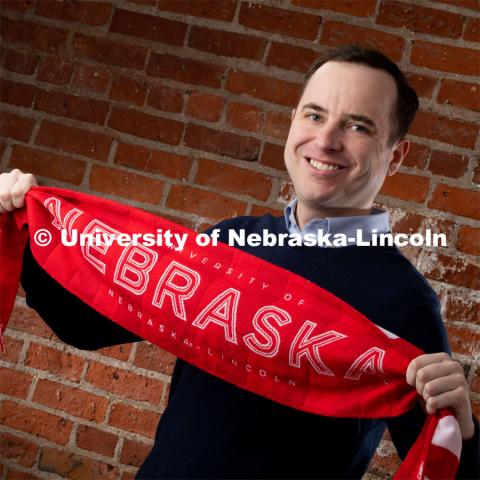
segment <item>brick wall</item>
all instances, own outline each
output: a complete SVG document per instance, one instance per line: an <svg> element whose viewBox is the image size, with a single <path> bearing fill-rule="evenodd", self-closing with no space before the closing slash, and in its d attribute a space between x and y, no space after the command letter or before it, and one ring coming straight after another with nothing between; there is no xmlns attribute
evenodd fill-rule
<svg viewBox="0 0 480 480"><path fill-rule="evenodd" d="M479 50L480 6L476 0L399 1L389 0L176 1L148 0L106 2L17 0L2 1L1 102L0 170L16 168L35 173L43 183L97 194L152 211L199 231L226 216L280 212L292 191L281 158L291 112L305 71L318 53L329 46L359 41L384 51L403 67L421 97L421 110L411 132L412 150L400 172L386 182L378 201L391 212L396 231L420 232L429 227L448 233L447 249L409 248L404 251L427 277L441 297L445 319L455 357L464 363L475 413L480 417L480 322L479 313L480 249L479 78ZM0 357L0 458L0 470L6 478L131 478L150 447L156 424L165 406L174 357L144 343L85 353L63 345L32 310L28 309L20 292L6 337L6 354ZM371 467L371 478L387 478L399 463L391 443L386 436Z"/></svg>

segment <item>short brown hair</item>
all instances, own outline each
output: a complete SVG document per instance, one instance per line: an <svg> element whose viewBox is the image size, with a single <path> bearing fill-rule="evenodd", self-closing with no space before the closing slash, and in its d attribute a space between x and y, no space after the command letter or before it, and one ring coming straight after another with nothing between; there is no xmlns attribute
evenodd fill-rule
<svg viewBox="0 0 480 480"><path fill-rule="evenodd" d="M305 79L300 96L300 99L310 79L319 68L326 63L332 61L357 64L366 65L372 68L383 70L392 76L395 82L397 91L397 99L395 108L392 114L392 122L393 128L388 139L392 145L397 141L403 139L407 133L413 121L419 106L418 96L415 91L408 83L404 75L397 65L384 55L376 50L365 48L359 45L349 45L330 49L327 52L314 62L306 74Z"/></svg>

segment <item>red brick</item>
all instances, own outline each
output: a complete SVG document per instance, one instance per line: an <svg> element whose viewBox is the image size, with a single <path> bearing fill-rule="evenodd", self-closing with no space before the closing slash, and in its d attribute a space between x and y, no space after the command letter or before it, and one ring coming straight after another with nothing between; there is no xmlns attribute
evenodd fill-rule
<svg viewBox="0 0 480 480"><path fill-rule="evenodd" d="M107 23L110 17L112 7L104 2L96 2L91 0L85 1L71 1L59 2L56 0L41 0L36 3L35 14L41 16L47 17L68 22L78 22L96 26L103 25Z"/></svg>
<svg viewBox="0 0 480 480"><path fill-rule="evenodd" d="M473 255L480 256L480 228L476 228L464 225L460 227L458 234L457 248L461 251Z"/></svg>
<svg viewBox="0 0 480 480"><path fill-rule="evenodd" d="M108 124L112 128L116 130L140 137L156 141L173 145L179 144L183 131L184 125L180 122L151 115L138 110L129 109L121 107L113 107Z"/></svg>
<svg viewBox="0 0 480 480"><path fill-rule="evenodd" d="M203 92L193 91L189 97L185 113L190 116L211 122L215 122L219 120L224 107L225 99L221 96Z"/></svg>
<svg viewBox="0 0 480 480"><path fill-rule="evenodd" d="M183 95L182 91L163 85L154 85L150 90L147 101L147 104L152 107L163 111L172 112L181 112L184 104Z"/></svg>
<svg viewBox="0 0 480 480"><path fill-rule="evenodd" d="M35 149L29 148L19 145L14 145L10 159L9 166L13 168L19 168L20 170L30 172L36 175L43 176L77 185L81 183L86 166L85 162Z"/></svg>
<svg viewBox="0 0 480 480"><path fill-rule="evenodd" d="M286 182L282 182L279 194L277 198L278 203L286 204L291 201L294 195L294 191L293 184L289 181L284 181Z"/></svg>
<svg viewBox="0 0 480 480"><path fill-rule="evenodd" d="M246 58L256 60L261 60L267 43L265 39L244 34L195 26L190 31L188 42L189 46L196 49L206 51L213 54L234 57Z"/></svg>
<svg viewBox="0 0 480 480"><path fill-rule="evenodd" d="M116 403L112 407L108 424L117 428L152 438L154 437L159 418L159 413L120 403Z"/></svg>
<svg viewBox="0 0 480 480"><path fill-rule="evenodd" d="M126 362L129 358L132 348L131 344L123 344L121 345L117 345L109 347L104 347L95 351L98 353L98 354Z"/></svg>
<svg viewBox="0 0 480 480"><path fill-rule="evenodd" d="M371 463L369 470L372 474L381 478L385 478L387 477L397 470L400 465L401 461L397 453L393 444L389 441L382 441L380 445L377 449Z"/></svg>
<svg viewBox="0 0 480 480"><path fill-rule="evenodd" d="M120 9L117 8L114 13L109 31L127 35L144 38L149 40L181 46L183 45L187 30L187 24L167 19Z"/></svg>
<svg viewBox="0 0 480 480"><path fill-rule="evenodd" d="M0 367L0 393L6 395L26 399L30 387L33 379L32 375L4 367Z"/></svg>
<svg viewBox="0 0 480 480"><path fill-rule="evenodd" d="M41 318L34 310L27 307L16 305L12 312L8 326L8 329L19 330L28 333L29 336L39 336L47 339L51 339L55 338L54 334Z"/></svg>
<svg viewBox="0 0 480 480"><path fill-rule="evenodd" d="M73 453L53 449L49 447L42 447L38 468L43 471L56 474L62 477L74 480L95 480L99 479L106 480L116 480L119 476L119 472L118 468L112 465Z"/></svg>
<svg viewBox="0 0 480 480"><path fill-rule="evenodd" d="M142 342L137 344L137 350L135 355L134 364L135 366L162 373L166 375L172 375L176 357L166 351L161 349L155 345L147 342Z"/></svg>
<svg viewBox="0 0 480 480"><path fill-rule="evenodd" d="M92 169L89 185L91 189L96 191L115 195L150 204L159 204L164 187L164 183L158 180L124 171L95 165Z"/></svg>
<svg viewBox="0 0 480 480"><path fill-rule="evenodd" d="M442 44L436 44L419 40L414 42L411 57L412 64L431 69L436 70L469 75L478 75L478 67L480 60L480 51L458 47L453 47Z"/></svg>
<svg viewBox="0 0 480 480"><path fill-rule="evenodd" d="M480 303L473 299L471 293L466 293L462 290L457 294L448 295L445 311L445 317L450 320L455 321L460 321L480 325Z"/></svg>
<svg viewBox="0 0 480 480"><path fill-rule="evenodd" d="M1 78L0 81L0 101L24 107L30 107L35 97L36 89L33 85L29 85L20 83Z"/></svg>
<svg viewBox="0 0 480 480"><path fill-rule="evenodd" d="M18 363L20 353L23 347L24 341L16 339L8 335L8 331L7 329L7 334L4 336L5 350L2 354L2 360L5 362Z"/></svg>
<svg viewBox="0 0 480 480"><path fill-rule="evenodd" d="M107 456L112 457L118 440L118 436L108 432L106 432L94 427L86 425L79 425L76 434L76 445L83 449L88 450Z"/></svg>
<svg viewBox="0 0 480 480"><path fill-rule="evenodd" d="M406 157L403 161L403 165L406 166L421 169L425 169L430 155L430 150L427 146L414 143L410 143L409 151Z"/></svg>
<svg viewBox="0 0 480 480"><path fill-rule="evenodd" d="M4 56L3 61L3 68L10 71L26 75L31 75L35 72L39 59L37 55L16 51L17 50L7 49Z"/></svg>
<svg viewBox="0 0 480 480"><path fill-rule="evenodd" d="M173 185L170 191L167 201L167 207L185 212L188 212L214 219L220 220L244 214L246 207L245 203L214 193L184 185Z"/></svg>
<svg viewBox="0 0 480 480"><path fill-rule="evenodd" d="M35 49L53 52L57 52L65 48L68 35L69 32L61 29L49 27L22 20L15 20L3 17L2 22L1 37L7 42L25 44Z"/></svg>
<svg viewBox="0 0 480 480"><path fill-rule="evenodd" d="M264 206L257 205L253 205L252 207L251 214L253 216L262 216L268 214L270 214L274 216L282 216L284 211L280 209L276 209Z"/></svg>
<svg viewBox="0 0 480 480"><path fill-rule="evenodd" d="M26 471L21 471L11 468L13 467L8 467L8 470L6 480L43 480L42 478L25 472ZM16 0L11 0L14 1Z"/></svg>
<svg viewBox="0 0 480 480"><path fill-rule="evenodd" d="M380 191L380 194L394 197L407 201L422 202L425 200L429 187L429 179L425 177L421 177L416 175L412 175L400 172L397 172L395 175L387 177Z"/></svg>
<svg viewBox="0 0 480 480"><path fill-rule="evenodd" d="M473 358L478 357L480 353L480 334L478 331L474 331L467 328L454 325L447 325L447 331L451 347L453 352Z"/></svg>
<svg viewBox="0 0 480 480"><path fill-rule="evenodd" d="M34 443L28 440L6 432L0 432L0 458L12 460L21 465L28 467L32 467L35 462L38 449L38 446Z"/></svg>
<svg viewBox="0 0 480 480"><path fill-rule="evenodd" d="M479 128L475 123L459 120L455 120L432 112L420 111L417 115L411 128L410 133L418 136L441 141L449 144L472 149L474 148Z"/></svg>
<svg viewBox="0 0 480 480"><path fill-rule="evenodd" d="M87 65L79 65L74 75L72 82L77 85L86 89L98 92L105 92L107 89L113 76L109 70L100 67Z"/></svg>
<svg viewBox="0 0 480 480"><path fill-rule="evenodd" d="M477 111L480 111L480 85L452 80L442 80L441 87L436 100L440 103L444 103Z"/></svg>
<svg viewBox="0 0 480 480"><path fill-rule="evenodd" d="M451 4L457 7L471 9L476 10L480 10L480 5L477 0L435 0L433 1L449 4Z"/></svg>
<svg viewBox="0 0 480 480"><path fill-rule="evenodd" d="M284 146L279 145L270 143L265 143L264 146L260 161L261 164L269 167L281 170L286 170L284 159Z"/></svg>
<svg viewBox="0 0 480 480"><path fill-rule="evenodd" d="M263 123L263 109L254 106L236 102L231 102L227 108L227 122L236 128L249 131L256 132L261 130Z"/></svg>
<svg viewBox="0 0 480 480"><path fill-rule="evenodd" d="M421 271L426 277L430 279L476 290L480 290L480 266L465 259L431 252L423 252L425 256L421 259L419 267Z"/></svg>
<svg viewBox="0 0 480 480"><path fill-rule="evenodd" d="M58 85L63 85L69 83L74 70L74 66L71 62L63 60L59 58L46 57L42 62L37 75L37 80Z"/></svg>
<svg viewBox="0 0 480 480"><path fill-rule="evenodd" d="M210 0L187 0L179 2L178 0L158 0L157 9L188 15L224 21L231 21L234 15L236 6L236 0L222 0L222 2L213 2Z"/></svg>
<svg viewBox="0 0 480 480"><path fill-rule="evenodd" d="M263 133L271 137L277 138L281 140L286 140L289 132L291 121L291 116L289 113L281 112L267 112L265 122Z"/></svg>
<svg viewBox="0 0 480 480"><path fill-rule="evenodd" d="M124 464L133 466L138 467L142 464L147 456L150 452L152 445L139 442L133 440L125 439L123 445L120 458L120 462Z"/></svg>
<svg viewBox="0 0 480 480"><path fill-rule="evenodd" d="M181 82L197 85L202 85L215 88L220 87L222 76L225 70L224 66L217 65L187 58L153 52L151 56L147 67L146 74L156 77L167 78Z"/></svg>
<svg viewBox="0 0 480 480"><path fill-rule="evenodd" d="M432 195L431 199L427 206L430 208L446 211L462 216L475 219L480 220L480 192L466 190L459 188L450 186L443 184L439 184L436 188Z"/></svg>
<svg viewBox="0 0 480 480"><path fill-rule="evenodd" d="M316 38L321 21L321 17L315 15L287 10L249 2L243 2L240 9L239 18L239 23L248 27L272 33L278 33L284 35L301 38L308 40L313 40Z"/></svg>
<svg viewBox="0 0 480 480"><path fill-rule="evenodd" d="M135 145L119 143L115 159L115 163L129 167L146 171L177 179L187 179L192 162L190 157L180 155L159 150L151 150L145 147Z"/></svg>
<svg viewBox="0 0 480 480"><path fill-rule="evenodd" d="M477 163L473 173L472 182L476 184L480 184L480 157L477 158Z"/></svg>
<svg viewBox="0 0 480 480"><path fill-rule="evenodd" d="M160 403L165 387L164 383L157 380L136 374L130 371L106 365L91 360L86 377L86 381L99 388L114 394L140 401L145 401L157 405Z"/></svg>
<svg viewBox="0 0 480 480"><path fill-rule="evenodd" d="M251 137L245 137L235 134L205 127L198 125L188 125L185 135L184 140L185 145L200 150L249 161L253 161L257 160L260 147L260 141Z"/></svg>
<svg viewBox="0 0 480 480"><path fill-rule="evenodd" d="M437 218L429 215L423 219L423 225L422 232L423 234L426 228L430 229L433 233L442 233L445 235L447 243L447 247L450 247L454 244L453 237L454 230L456 226L456 223L447 219Z"/></svg>
<svg viewBox="0 0 480 480"><path fill-rule="evenodd" d="M2 116L0 124L0 136L7 137L25 142L29 141L35 122L34 120L12 113L6 111L2 111L1 116Z"/></svg>
<svg viewBox="0 0 480 480"><path fill-rule="evenodd" d="M200 159L197 174L195 178L196 183L213 187L220 190L224 190L242 195L247 195L260 200L266 201L269 197L272 186L272 182L264 174L206 159Z"/></svg>
<svg viewBox="0 0 480 480"><path fill-rule="evenodd" d="M132 78L121 77L119 78L115 78L112 83L109 94L109 98L132 103L141 106L145 101L147 88L145 84Z"/></svg>
<svg viewBox="0 0 480 480"><path fill-rule="evenodd" d="M269 77L234 70L229 73L226 87L228 91L238 94L244 94L270 102L293 107L298 102L301 85Z"/></svg>
<svg viewBox="0 0 480 480"><path fill-rule="evenodd" d="M294 5L310 8L329 10L350 15L364 17L369 16L375 13L375 11L377 0L363 0L359 1L343 0L291 0Z"/></svg>
<svg viewBox="0 0 480 480"><path fill-rule="evenodd" d="M480 369L477 365L477 368L474 376L473 377L470 387L471 391L476 393L480 393Z"/></svg>
<svg viewBox="0 0 480 480"><path fill-rule="evenodd" d="M480 40L480 19L472 18L471 18L467 20L463 38L466 40L474 42L479 42Z"/></svg>
<svg viewBox="0 0 480 480"><path fill-rule="evenodd" d="M93 60L110 65L140 70L143 70L148 51L147 48L135 45L125 43L121 43L117 40L108 40L104 38L90 37L76 32L73 40L74 56Z"/></svg>
<svg viewBox="0 0 480 480"><path fill-rule="evenodd" d="M468 157L457 154L439 151L432 151L428 169L433 173L439 175L456 178L462 177L466 172L468 168Z"/></svg>
<svg viewBox="0 0 480 480"><path fill-rule="evenodd" d="M101 133L93 132L77 128L59 124L44 120L34 142L38 145L42 145L62 151L78 154L98 160L103 161L107 159L112 141L110 137Z"/></svg>
<svg viewBox="0 0 480 480"><path fill-rule="evenodd" d="M331 46L346 45L356 43L360 43L367 47L377 49L383 52L394 61L400 61L404 49L405 41L403 37L364 27L329 20L323 25L320 43Z"/></svg>
<svg viewBox="0 0 480 480"><path fill-rule="evenodd" d="M78 388L74 388L44 379L40 379L37 384L32 401L49 407L57 411L62 411L74 416L98 423L104 420L109 401L105 398L82 390Z"/></svg>
<svg viewBox="0 0 480 480"><path fill-rule="evenodd" d="M2 402L0 413L0 422L5 426L31 434L52 441L61 445L66 445L73 426L72 422L62 417L33 408L22 405L11 401L6 400Z"/></svg>
<svg viewBox="0 0 480 480"><path fill-rule="evenodd" d="M32 343L29 348L26 355L25 364L29 367L47 371L54 374L75 382L79 382L84 366L84 361L82 358L67 352L39 344Z"/></svg>
<svg viewBox="0 0 480 480"><path fill-rule="evenodd" d="M120 480L135 480L135 474L127 472L123 472L123 473Z"/></svg>
<svg viewBox="0 0 480 480"><path fill-rule="evenodd" d="M36 0L3 0L1 4L2 8L11 9L20 12L24 12L29 9L33 5Z"/></svg>
<svg viewBox="0 0 480 480"><path fill-rule="evenodd" d="M63 117L73 118L79 120L90 123L100 124L104 124L108 111L109 106L107 102L58 92L40 90L37 95L34 107L35 109Z"/></svg>
<svg viewBox="0 0 480 480"><path fill-rule="evenodd" d="M305 73L313 63L318 56L318 53L313 50L307 48L295 46L283 43L272 42L266 62L267 65L273 65L284 69L297 71L300 72Z"/></svg>
<svg viewBox="0 0 480 480"><path fill-rule="evenodd" d="M432 97L433 92L437 79L433 77L428 76L421 74L411 73L407 73L406 76L407 80L412 87L416 92L419 97L430 98Z"/></svg>
<svg viewBox="0 0 480 480"><path fill-rule="evenodd" d="M418 32L452 38L459 38L462 32L464 17L460 15L432 8L428 8L418 5L411 4L390 0L382 0L379 12L377 16L376 23L397 27L402 27L414 32Z"/></svg>

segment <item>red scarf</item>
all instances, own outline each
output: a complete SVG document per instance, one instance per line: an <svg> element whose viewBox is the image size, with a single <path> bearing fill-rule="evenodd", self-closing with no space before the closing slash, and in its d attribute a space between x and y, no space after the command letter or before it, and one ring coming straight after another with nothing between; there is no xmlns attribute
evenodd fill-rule
<svg viewBox="0 0 480 480"><path fill-rule="evenodd" d="M43 269L66 289L96 310L128 330L221 379L285 405L316 414L335 417L378 418L401 415L413 408L417 400L416 391L405 382L405 372L410 361L422 353L418 348L393 334L378 327L342 300L303 278L242 251L220 243L216 246L199 246L194 232L156 216L106 200L66 190L42 187L31 189L26 198L26 208L0 216L0 254L2 267L0 274L0 334L5 329L16 295L24 246L30 234L32 254ZM462 448L458 423L450 410L444 410L435 415L429 415L421 433L396 475L395 479L454 478ZM164 233L189 234L182 252L163 246L128 245L125 241L102 246L66 246L61 243L61 229L69 242L75 234ZM47 246L39 246L47 238L51 239Z"/></svg>

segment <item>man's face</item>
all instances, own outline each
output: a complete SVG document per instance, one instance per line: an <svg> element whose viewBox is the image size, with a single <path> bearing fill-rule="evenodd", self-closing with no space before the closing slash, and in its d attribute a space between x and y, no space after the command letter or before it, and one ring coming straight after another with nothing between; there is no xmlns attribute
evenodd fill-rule
<svg viewBox="0 0 480 480"><path fill-rule="evenodd" d="M393 128L391 118L397 94L394 80L386 72L366 66L339 62L327 62L311 78L296 109L292 113L292 121L285 149L285 161L298 198L298 214L319 213L345 215L363 209L370 209L374 198L381 187L387 174L394 174L408 149L408 142L400 142L393 146L389 145L389 137Z"/></svg>

